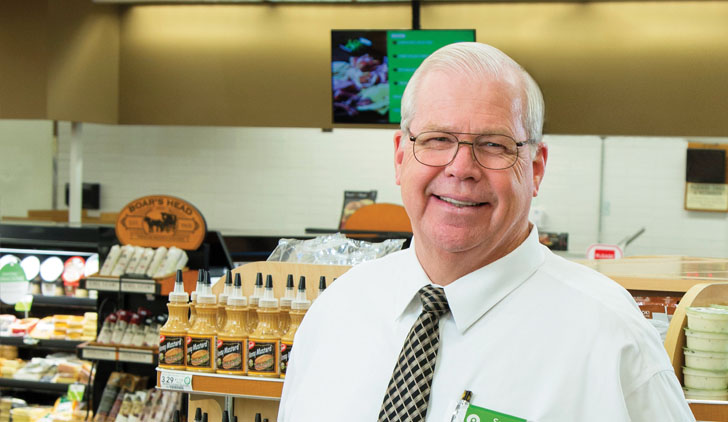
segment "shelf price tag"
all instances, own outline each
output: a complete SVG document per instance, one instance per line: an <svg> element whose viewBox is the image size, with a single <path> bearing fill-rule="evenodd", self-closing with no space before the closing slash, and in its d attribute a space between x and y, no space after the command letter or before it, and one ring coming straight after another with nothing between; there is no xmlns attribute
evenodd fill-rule
<svg viewBox="0 0 728 422"><path fill-rule="evenodd" d="M91 278L86 279L86 288L90 290L107 291L119 291L119 283L120 283L118 279L112 280L106 280Z"/></svg>
<svg viewBox="0 0 728 422"><path fill-rule="evenodd" d="M82 357L85 359L108 360L114 361L117 360L117 353L115 348L87 347L82 349Z"/></svg>
<svg viewBox="0 0 728 422"><path fill-rule="evenodd" d="M154 355L151 351L149 352L142 352L134 350L119 349L118 354L118 361L152 364L154 361Z"/></svg>
<svg viewBox="0 0 728 422"><path fill-rule="evenodd" d="M160 388L164 389L181 391L185 391L192 392L192 375L188 374L180 373L173 373L162 371L160 375Z"/></svg>
<svg viewBox="0 0 728 422"><path fill-rule="evenodd" d="M83 400L85 389L85 385L76 383L69 385L67 394L69 399L75 401L79 402Z"/></svg>
<svg viewBox="0 0 728 422"><path fill-rule="evenodd" d="M156 282L146 282L138 281L122 280L122 284L121 288L122 292L127 293L141 293L154 294L156 290Z"/></svg>

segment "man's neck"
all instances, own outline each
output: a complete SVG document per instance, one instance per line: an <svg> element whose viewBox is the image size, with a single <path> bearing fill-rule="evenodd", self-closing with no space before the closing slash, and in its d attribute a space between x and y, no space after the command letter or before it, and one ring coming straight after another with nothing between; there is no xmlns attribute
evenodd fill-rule
<svg viewBox="0 0 728 422"><path fill-rule="evenodd" d="M443 251L437 248L422 244L415 237L415 253L420 264L431 281L435 284L445 286L464 276L504 257L521 245L527 238L534 226L529 223L528 228L522 236L504 247L496 247L486 251L479 247L464 251L454 252Z"/></svg>

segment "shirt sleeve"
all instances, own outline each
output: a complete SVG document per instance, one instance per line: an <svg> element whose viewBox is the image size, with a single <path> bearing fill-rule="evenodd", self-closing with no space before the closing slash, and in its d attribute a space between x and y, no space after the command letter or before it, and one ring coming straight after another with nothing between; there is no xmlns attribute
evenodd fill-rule
<svg viewBox="0 0 728 422"><path fill-rule="evenodd" d="M672 370L665 370L657 373L626 397L626 402L629 415L633 422L652 422L656 421L667 422L690 422L695 420L676 377Z"/></svg>

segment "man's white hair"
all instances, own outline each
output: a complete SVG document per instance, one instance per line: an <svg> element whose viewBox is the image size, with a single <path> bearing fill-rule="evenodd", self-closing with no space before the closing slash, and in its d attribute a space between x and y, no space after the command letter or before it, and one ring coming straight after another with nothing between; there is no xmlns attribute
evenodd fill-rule
<svg viewBox="0 0 728 422"><path fill-rule="evenodd" d="M523 89L526 102L523 118L523 124L528 134L528 142L534 145L542 141L542 135L544 116L544 105L543 96L539 87L527 71L503 52L492 46L475 42L461 42L442 47L426 58L414 73L403 93L401 104L401 128L404 133L409 133L409 127L416 113L415 107L419 84L425 75L431 71L436 70L451 72L472 77L479 81L488 76L504 81L514 77L521 79L515 81Z"/></svg>

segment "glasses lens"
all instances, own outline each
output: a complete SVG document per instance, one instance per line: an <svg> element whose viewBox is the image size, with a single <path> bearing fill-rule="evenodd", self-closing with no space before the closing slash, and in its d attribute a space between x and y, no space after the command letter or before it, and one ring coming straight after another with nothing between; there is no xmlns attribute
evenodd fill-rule
<svg viewBox="0 0 728 422"><path fill-rule="evenodd" d="M515 140L507 136L501 135L484 135L477 138L474 142L473 147L477 161L484 167L491 169L504 169L513 165L517 159L518 153L518 148Z"/></svg>
<svg viewBox="0 0 728 422"><path fill-rule="evenodd" d="M423 164L433 166L442 166L446 165L451 161L458 146L458 140L454 135L443 132L424 132L417 136L414 142L414 154L416 159Z"/></svg>

